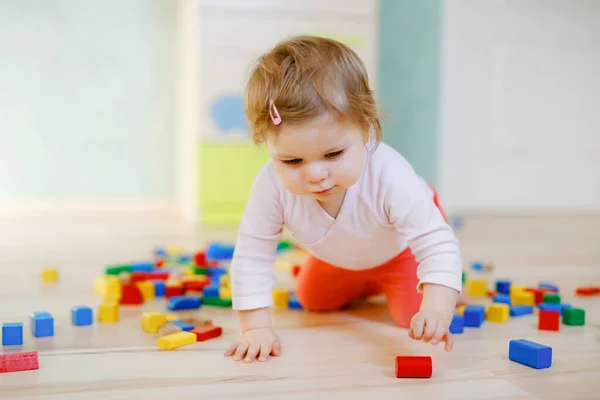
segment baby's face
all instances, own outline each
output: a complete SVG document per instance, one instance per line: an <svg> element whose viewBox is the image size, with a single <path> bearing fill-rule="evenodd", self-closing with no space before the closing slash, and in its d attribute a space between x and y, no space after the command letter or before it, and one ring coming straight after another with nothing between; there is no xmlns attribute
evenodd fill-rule
<svg viewBox="0 0 600 400"><path fill-rule="evenodd" d="M365 144L360 129L339 125L327 115L323 115L305 124L294 126L286 125L284 121L279 134L270 136L267 140L269 151L279 180L286 189L298 195L309 195L322 202L341 194L359 179L363 171L365 159Z"/></svg>

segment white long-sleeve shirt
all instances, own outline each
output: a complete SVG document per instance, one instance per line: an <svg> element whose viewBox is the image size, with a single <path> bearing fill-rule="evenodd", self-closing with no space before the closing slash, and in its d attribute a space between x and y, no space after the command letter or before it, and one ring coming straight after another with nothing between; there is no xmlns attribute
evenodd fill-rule
<svg viewBox="0 0 600 400"><path fill-rule="evenodd" d="M316 257L328 263L351 270L367 269L380 265L410 247L419 265L417 271L419 282L415 290L421 290L421 284L432 283L447 286L461 291L462 273L460 252L457 239L432 200L432 190L416 173L402 155L386 144L380 143L374 152L366 151L365 168L359 180L347 190L342 206L336 218L331 217L313 197L292 194L278 182L271 160L262 168L255 178L240 226L231 267L233 309L245 310L272 306L273 272L276 259L276 249L285 225L299 244Z"/></svg>

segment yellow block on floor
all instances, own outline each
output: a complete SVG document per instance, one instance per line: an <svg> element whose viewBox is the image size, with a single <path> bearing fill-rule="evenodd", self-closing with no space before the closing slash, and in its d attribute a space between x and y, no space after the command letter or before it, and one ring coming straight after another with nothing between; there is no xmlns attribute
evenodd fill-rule
<svg viewBox="0 0 600 400"><path fill-rule="evenodd" d="M195 343L197 340L196 334L190 332L183 331L174 333L158 338L157 343L158 347L164 349L169 350L191 344Z"/></svg>
<svg viewBox="0 0 600 400"><path fill-rule="evenodd" d="M142 316L142 326L143 330L149 333L157 333L160 327L167 322L167 318L166 318L165 314L158 312L145 312Z"/></svg>
<svg viewBox="0 0 600 400"><path fill-rule="evenodd" d="M509 292L509 295L512 297L521 292L524 291L525 287L520 285L511 285Z"/></svg>
<svg viewBox="0 0 600 400"><path fill-rule="evenodd" d="M121 298L121 281L117 276L109 275L105 276L97 277L94 282L94 289L95 293L103 297L112 297Z"/></svg>
<svg viewBox="0 0 600 400"><path fill-rule="evenodd" d="M166 317L166 321L173 321L178 319L178 316L174 314L167 314Z"/></svg>
<svg viewBox="0 0 600 400"><path fill-rule="evenodd" d="M289 293L287 290L277 289L272 292L273 297L274 305L277 308L286 308L288 307L289 297Z"/></svg>
<svg viewBox="0 0 600 400"><path fill-rule="evenodd" d="M487 281L484 279L467 279L466 286L466 291L469 296L478 297L487 296Z"/></svg>
<svg viewBox="0 0 600 400"><path fill-rule="evenodd" d="M119 318L119 303L112 301L106 301L99 305L98 312L98 321L102 323L107 323L118 322Z"/></svg>
<svg viewBox="0 0 600 400"><path fill-rule="evenodd" d="M510 311L508 304L496 303L492 303L488 308L486 314L486 320L493 322L501 323L505 322L509 319Z"/></svg>
<svg viewBox="0 0 600 400"><path fill-rule="evenodd" d="M232 295L231 288L227 287L220 287L219 290L219 297L223 299L227 299L230 300L232 299Z"/></svg>
<svg viewBox="0 0 600 400"><path fill-rule="evenodd" d="M521 291L512 296L511 297L513 305L519 305L534 306L536 305L535 300L534 294L533 292L529 292Z"/></svg>
<svg viewBox="0 0 600 400"><path fill-rule="evenodd" d="M155 297L155 288L153 282L149 281L141 281L136 283L137 287L139 288L143 298L145 302L146 301Z"/></svg>
<svg viewBox="0 0 600 400"><path fill-rule="evenodd" d="M58 279L58 269L54 267L50 267L42 269L41 274L41 280L46 283L52 283L57 281Z"/></svg>

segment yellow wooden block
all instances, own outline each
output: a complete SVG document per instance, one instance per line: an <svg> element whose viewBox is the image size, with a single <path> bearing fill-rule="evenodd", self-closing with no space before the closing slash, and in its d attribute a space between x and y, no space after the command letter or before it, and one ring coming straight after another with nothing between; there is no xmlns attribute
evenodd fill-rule
<svg viewBox="0 0 600 400"><path fill-rule="evenodd" d="M41 274L41 280L46 283L52 283L57 281L58 279L58 269L54 267L50 267L42 269Z"/></svg>
<svg viewBox="0 0 600 400"><path fill-rule="evenodd" d="M286 290L276 289L278 290L273 290L272 294L273 296L274 306L277 308L286 308L288 307L289 297L289 292Z"/></svg>
<svg viewBox="0 0 600 400"><path fill-rule="evenodd" d="M227 299L230 300L232 299L232 295L231 288L227 287L220 287L219 290L219 297L223 299Z"/></svg>
<svg viewBox="0 0 600 400"><path fill-rule="evenodd" d="M142 326L143 330L149 333L157 333L160 327L167 322L167 318L166 318L165 314L158 312L144 312L142 316Z"/></svg>
<svg viewBox="0 0 600 400"><path fill-rule="evenodd" d="M103 276L95 278L94 287L95 293L101 296L106 297L112 297L121 298L121 287L122 285L119 277L112 275L107 276Z"/></svg>
<svg viewBox="0 0 600 400"><path fill-rule="evenodd" d="M183 331L174 333L158 338L157 343L158 347L168 350L195 343L197 340L196 334L190 332Z"/></svg>
<svg viewBox="0 0 600 400"><path fill-rule="evenodd" d="M519 305L534 306L536 305L535 301L535 297L533 292L527 292L523 291L517 293L513 296L511 297L513 305Z"/></svg>
<svg viewBox="0 0 600 400"><path fill-rule="evenodd" d="M480 296L487 296L487 281L483 279L467 279L466 286L466 291L469 296L479 297Z"/></svg>
<svg viewBox="0 0 600 400"><path fill-rule="evenodd" d="M190 266L186 267L185 268L185 275L186 279L188 277L195 276L195 268Z"/></svg>
<svg viewBox="0 0 600 400"><path fill-rule="evenodd" d="M183 254L184 250L185 249L181 246L168 246L167 249L167 255L170 256L179 256Z"/></svg>
<svg viewBox="0 0 600 400"><path fill-rule="evenodd" d="M464 316L464 312L466 305L462 305L460 306L459 306L457 310L457 314L462 315L460 316Z"/></svg>
<svg viewBox="0 0 600 400"><path fill-rule="evenodd" d="M230 280L229 275L222 275L220 278L220 287L225 287L229 288L230 286Z"/></svg>
<svg viewBox="0 0 600 400"><path fill-rule="evenodd" d="M173 321L178 319L178 316L174 314L167 314L166 317L166 321Z"/></svg>
<svg viewBox="0 0 600 400"><path fill-rule="evenodd" d="M104 323L117 322L119 319L119 304L116 302L104 302L99 305L98 312L98 322Z"/></svg>
<svg viewBox="0 0 600 400"><path fill-rule="evenodd" d="M492 322L496 322L501 323L506 322L509 318L510 313L510 309L507 304L497 303L492 303L488 308L486 314L486 319Z"/></svg>
<svg viewBox="0 0 600 400"><path fill-rule="evenodd" d="M511 285L510 289L509 294L511 297L515 296L516 294L521 292L524 291L525 287L524 286L516 285Z"/></svg>
<svg viewBox="0 0 600 400"><path fill-rule="evenodd" d="M155 297L155 290L154 283L150 281L141 281L136 283L136 285L140 290L141 293L144 300L145 301L149 299L151 299Z"/></svg>

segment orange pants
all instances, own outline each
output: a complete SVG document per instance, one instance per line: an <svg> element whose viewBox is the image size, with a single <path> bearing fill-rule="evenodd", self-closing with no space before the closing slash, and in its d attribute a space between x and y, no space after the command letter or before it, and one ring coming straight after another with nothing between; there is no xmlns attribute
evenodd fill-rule
<svg viewBox="0 0 600 400"><path fill-rule="evenodd" d="M309 254L298 275L296 295L303 308L309 311L332 311L339 310L353 301L380 294L385 294L389 310L395 323L402 328L409 328L412 317L418 312L422 299L422 293L417 292L418 278L416 272L418 264L410 248L406 250L381 265L365 270L350 270L329 264ZM447 219L439 203L437 193L434 192L433 201L447 221Z"/></svg>

